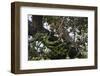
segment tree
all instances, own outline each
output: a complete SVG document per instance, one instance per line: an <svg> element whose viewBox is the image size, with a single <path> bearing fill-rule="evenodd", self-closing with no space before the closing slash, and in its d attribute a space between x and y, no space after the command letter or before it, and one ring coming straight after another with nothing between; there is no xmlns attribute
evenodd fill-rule
<svg viewBox="0 0 100 76"><path fill-rule="evenodd" d="M29 30L32 29L36 31L31 31L32 35L32 42L29 42L29 60L33 60L50 59L63 59L72 58L70 59L75 58L86 58L87 56L87 28L88 22L86 17L71 17L55 16L42 16L32 15L32 22L29 22L28 24ZM31 29L30 26L30 25L32 25Z"/></svg>

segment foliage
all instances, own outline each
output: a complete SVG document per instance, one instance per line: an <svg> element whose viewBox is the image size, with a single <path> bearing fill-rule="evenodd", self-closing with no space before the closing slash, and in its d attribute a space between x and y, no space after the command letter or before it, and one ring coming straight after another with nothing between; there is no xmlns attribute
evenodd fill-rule
<svg viewBox="0 0 100 76"><path fill-rule="evenodd" d="M87 44L88 46L87 42L88 36L87 37L88 33L87 35L88 29L87 31L88 25L88 18L86 17L73 17L67 16L69 17L65 16L67 17L61 16L42 16L42 20L39 21L42 21L42 25L43 29L41 27L41 32L40 30L34 33L35 32L30 32L34 34L30 35L29 34L28 47L28 51L29 49L28 54L29 55L28 58L30 60L45 60L50 59L48 60L59 59L66 59L83 58L87 58ZM32 25L32 22L28 21L28 26ZM34 15L31 16L34 17ZM38 24L37 27L39 26Z"/></svg>

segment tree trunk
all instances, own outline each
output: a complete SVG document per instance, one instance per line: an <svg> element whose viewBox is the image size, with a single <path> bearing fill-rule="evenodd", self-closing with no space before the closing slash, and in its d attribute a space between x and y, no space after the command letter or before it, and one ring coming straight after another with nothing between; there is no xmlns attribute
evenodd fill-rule
<svg viewBox="0 0 100 76"><path fill-rule="evenodd" d="M32 24L35 31L36 29L36 32L41 31L41 29L43 28L42 24L43 26L42 21L43 16L33 15L32 16Z"/></svg>

